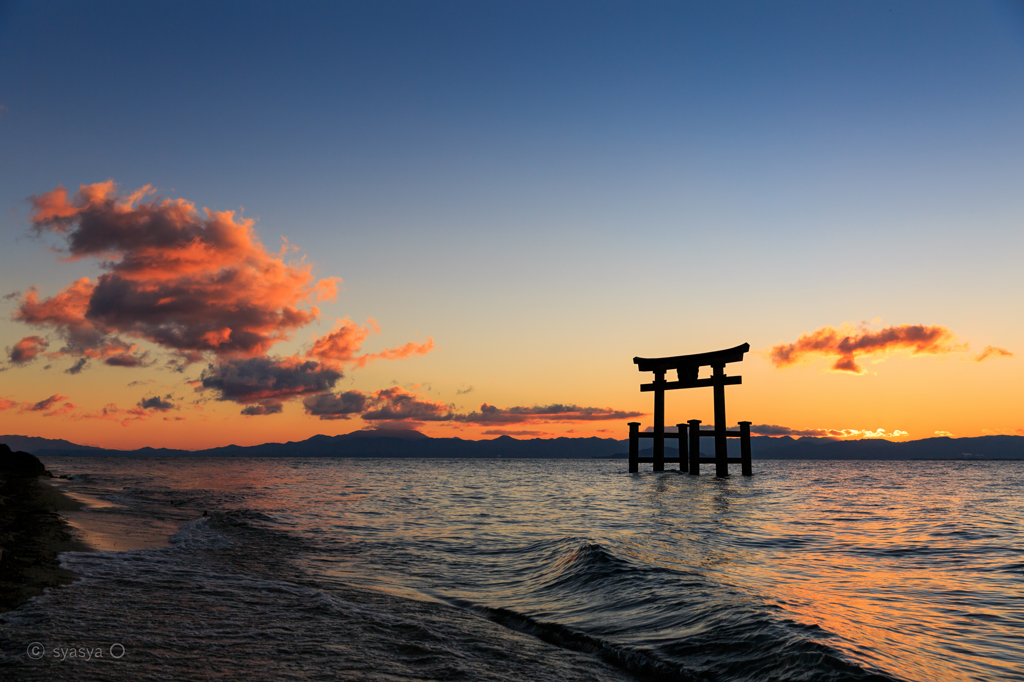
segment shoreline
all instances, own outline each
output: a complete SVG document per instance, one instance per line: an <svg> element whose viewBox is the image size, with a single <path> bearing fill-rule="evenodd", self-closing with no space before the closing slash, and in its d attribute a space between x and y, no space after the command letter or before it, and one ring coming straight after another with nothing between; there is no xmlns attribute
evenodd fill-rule
<svg viewBox="0 0 1024 682"><path fill-rule="evenodd" d="M84 505L61 492L41 478L20 476L4 472L0 474L0 613L14 610L32 598L43 594L45 589L71 583L78 577L76 573L60 567L59 554L68 551L89 552L96 551L79 538L73 528L60 513L81 510Z"/></svg>

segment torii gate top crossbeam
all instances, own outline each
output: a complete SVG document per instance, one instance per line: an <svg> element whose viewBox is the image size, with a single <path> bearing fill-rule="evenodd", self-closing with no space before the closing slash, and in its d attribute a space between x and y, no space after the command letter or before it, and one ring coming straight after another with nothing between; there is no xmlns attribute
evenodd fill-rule
<svg viewBox="0 0 1024 682"><path fill-rule="evenodd" d="M680 370L680 374L688 374L697 370L702 366L713 366L742 361L745 353L749 351L749 342L733 348L710 352L659 358L648 358L634 357L634 361L640 371L664 372L668 370Z"/></svg>

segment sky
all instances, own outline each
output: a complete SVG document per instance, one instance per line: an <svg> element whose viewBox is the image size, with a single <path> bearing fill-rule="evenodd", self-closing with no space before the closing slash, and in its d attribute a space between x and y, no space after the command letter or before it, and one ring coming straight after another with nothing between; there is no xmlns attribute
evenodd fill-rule
<svg viewBox="0 0 1024 682"><path fill-rule="evenodd" d="M727 389L728 421L747 420L760 435L911 439L1024 433L1024 267L1024 3L1016 2L493 2L99 3L0 2L0 405L0 433L40 436L114 448L244 445L369 429L414 428L430 435L467 438L585 436L625 439L629 420L651 426L652 400L632 359L698 353L750 343L745 360L726 369L744 381ZM669 392L667 421L713 421L710 389Z"/></svg>

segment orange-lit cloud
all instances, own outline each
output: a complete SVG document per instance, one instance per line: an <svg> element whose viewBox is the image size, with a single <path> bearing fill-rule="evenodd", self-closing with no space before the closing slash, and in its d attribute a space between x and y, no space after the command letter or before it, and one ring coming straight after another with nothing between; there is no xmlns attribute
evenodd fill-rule
<svg viewBox="0 0 1024 682"><path fill-rule="evenodd" d="M391 360L426 354L435 347L432 337L421 343L410 342L398 348L384 350L377 353L359 355L362 344L370 334L379 332L379 328L371 318L366 325L359 325L346 318L337 321L335 328L332 332L316 338L306 356L339 366L347 365L357 367L364 367L368 362L378 359L387 359Z"/></svg>
<svg viewBox="0 0 1024 682"><path fill-rule="evenodd" d="M369 325L359 325L346 318L336 322L335 328L332 332L316 338L311 349L306 353L307 357L343 364L354 362L362 344L371 332ZM376 324L373 331L377 329ZM370 324L374 324L371 319Z"/></svg>
<svg viewBox="0 0 1024 682"><path fill-rule="evenodd" d="M981 353L974 357L974 361L981 362L991 358L1002 357L1012 357L1015 355L1008 350L1003 348L992 346L986 346Z"/></svg>
<svg viewBox="0 0 1024 682"><path fill-rule="evenodd" d="M32 360L46 349L49 344L45 338L34 335L25 337L18 341L12 348L8 349L9 361L15 364L24 364Z"/></svg>
<svg viewBox="0 0 1024 682"><path fill-rule="evenodd" d="M827 438L897 438L909 435L906 431L897 429L889 432L881 428L874 430L813 428L805 428L799 429L776 425L751 425L751 431L752 435L767 436L818 437Z"/></svg>
<svg viewBox="0 0 1024 682"><path fill-rule="evenodd" d="M950 432L942 430L938 430L940 431L935 431L935 436L938 437L944 437L951 438L955 436Z"/></svg>
<svg viewBox="0 0 1024 682"><path fill-rule="evenodd" d="M95 285L87 278L81 278L54 296L41 301L36 287L30 287L20 300L19 308L14 315L14 319L38 327L49 327L56 330L64 339L66 344L61 353L83 356L97 357L96 350L112 344L129 347L119 339L111 339L104 330L100 329L85 317Z"/></svg>
<svg viewBox="0 0 1024 682"><path fill-rule="evenodd" d="M118 194L116 185L112 181L82 186L73 198L62 188L33 198L32 225L36 233L51 232L64 238L70 259L96 257L105 271L95 282L84 277L54 296L41 300L34 289L25 294L15 318L32 325L53 327L68 340L67 353L85 355L122 336L150 341L170 350L210 352L218 356L251 357L261 355L296 330L317 319L319 312L312 301L332 298L337 289L337 278L315 281L308 263L284 261L284 254L269 254L252 231L253 220L237 218L233 212L198 211L192 203L182 199L146 198L153 193L148 186L127 195Z"/></svg>
<svg viewBox="0 0 1024 682"><path fill-rule="evenodd" d="M454 417L458 421L485 424L506 424L532 422L566 422L589 421L618 420L642 416L645 413L620 411L608 408L581 407L573 405L554 404L545 406L499 408L483 402L478 411Z"/></svg>
<svg viewBox="0 0 1024 682"><path fill-rule="evenodd" d="M48 417L58 416L72 413L75 409L76 406L70 402L66 402L61 405L52 409L44 414L43 416Z"/></svg>
<svg viewBox="0 0 1024 682"><path fill-rule="evenodd" d="M828 326L800 336L795 343L776 345L770 349L769 356L775 367L784 367L814 356L836 357L832 370L860 374L865 372L857 363L857 358L866 355L887 354L899 351L908 351L912 354L940 354L964 350L965 346L955 344L955 335L946 327L939 325L902 325L886 327L877 331L846 325L838 329Z"/></svg>
<svg viewBox="0 0 1024 682"><path fill-rule="evenodd" d="M67 398L58 394L55 394L34 404L26 404L24 411L36 412L45 411L51 409L54 405L62 400L66 400Z"/></svg>
<svg viewBox="0 0 1024 682"><path fill-rule="evenodd" d="M357 366L362 366L366 362L378 359L384 359L388 360L401 359L417 355L423 355L434 349L434 343L432 338L428 338L424 343L409 342L402 346L392 349L386 349L380 352L362 356L366 359Z"/></svg>

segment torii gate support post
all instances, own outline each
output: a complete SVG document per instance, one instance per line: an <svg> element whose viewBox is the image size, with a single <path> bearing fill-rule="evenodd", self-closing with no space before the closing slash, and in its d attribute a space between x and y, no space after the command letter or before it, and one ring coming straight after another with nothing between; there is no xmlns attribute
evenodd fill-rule
<svg viewBox="0 0 1024 682"><path fill-rule="evenodd" d="M750 432L751 422L746 421L739 422L741 434L741 464L743 476L752 476L752 463L750 441Z"/></svg>
<svg viewBox="0 0 1024 682"><path fill-rule="evenodd" d="M689 464L687 452L687 437L688 427L686 423L676 424L678 435L679 463L679 471L684 472L688 471Z"/></svg>
<svg viewBox="0 0 1024 682"><path fill-rule="evenodd" d="M639 464L639 432L640 422L629 422L629 473L637 473Z"/></svg>
<svg viewBox="0 0 1024 682"><path fill-rule="evenodd" d="M700 428L701 420L689 420L689 475L700 475Z"/></svg>

